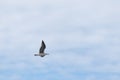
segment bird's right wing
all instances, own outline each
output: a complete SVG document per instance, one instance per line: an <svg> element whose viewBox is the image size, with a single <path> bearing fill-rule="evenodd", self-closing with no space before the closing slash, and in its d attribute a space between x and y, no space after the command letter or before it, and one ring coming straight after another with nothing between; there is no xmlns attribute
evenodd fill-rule
<svg viewBox="0 0 120 80"><path fill-rule="evenodd" d="M46 49L46 46L43 40L42 39L41 47L39 51L39 53L44 53L45 47Z"/></svg>

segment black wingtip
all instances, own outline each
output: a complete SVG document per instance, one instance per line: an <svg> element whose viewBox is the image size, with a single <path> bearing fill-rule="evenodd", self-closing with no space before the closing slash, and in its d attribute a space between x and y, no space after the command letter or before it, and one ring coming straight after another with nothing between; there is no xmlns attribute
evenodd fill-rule
<svg viewBox="0 0 120 80"><path fill-rule="evenodd" d="M43 39L42 42L44 42Z"/></svg>

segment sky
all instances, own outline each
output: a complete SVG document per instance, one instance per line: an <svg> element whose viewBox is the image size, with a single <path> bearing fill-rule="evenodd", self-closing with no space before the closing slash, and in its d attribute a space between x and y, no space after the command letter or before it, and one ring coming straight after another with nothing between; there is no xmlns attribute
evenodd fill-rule
<svg viewBox="0 0 120 80"><path fill-rule="evenodd" d="M120 0L0 0L0 80L120 80L120 22ZM38 53L42 41L43 39L46 45L46 49L45 52L50 54L42 58L34 56L35 53Z"/></svg>

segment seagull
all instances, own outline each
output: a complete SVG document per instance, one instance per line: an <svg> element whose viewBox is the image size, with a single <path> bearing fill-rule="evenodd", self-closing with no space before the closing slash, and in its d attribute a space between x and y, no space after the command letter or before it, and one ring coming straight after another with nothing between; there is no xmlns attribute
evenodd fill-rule
<svg viewBox="0 0 120 80"><path fill-rule="evenodd" d="M43 56L48 55L48 53L44 53L44 51L46 47L46 46L43 40L42 41L41 46L39 50L39 53L38 54L34 54L34 56L38 56L45 57Z"/></svg>

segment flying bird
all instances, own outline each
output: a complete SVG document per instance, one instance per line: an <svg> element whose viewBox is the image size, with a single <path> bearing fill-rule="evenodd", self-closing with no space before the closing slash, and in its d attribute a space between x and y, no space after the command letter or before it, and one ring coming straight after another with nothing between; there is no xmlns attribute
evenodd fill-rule
<svg viewBox="0 0 120 80"><path fill-rule="evenodd" d="M47 55L49 54L44 52L46 47L46 46L43 40L42 41L41 46L39 50L39 53L38 54L34 54L34 56L38 56L45 57L43 56Z"/></svg>

